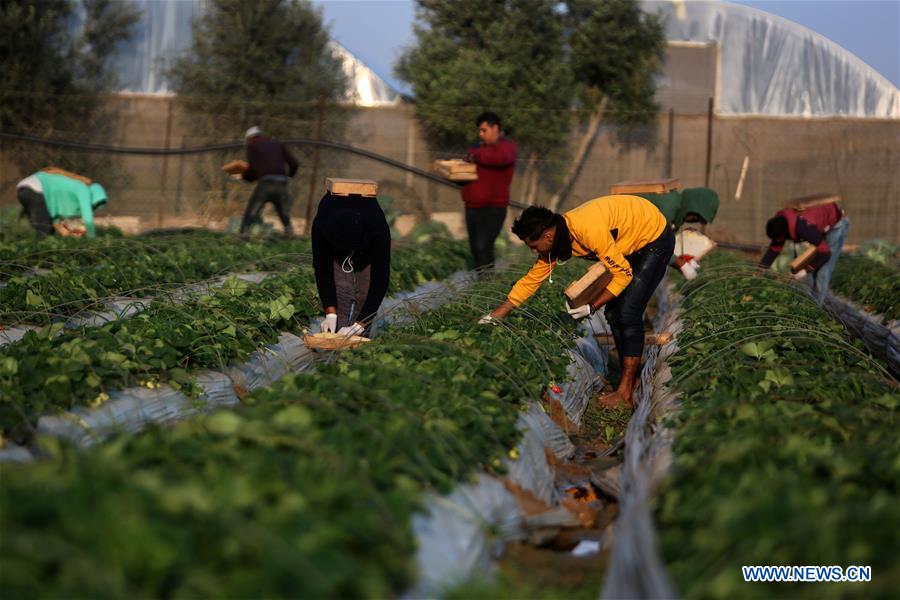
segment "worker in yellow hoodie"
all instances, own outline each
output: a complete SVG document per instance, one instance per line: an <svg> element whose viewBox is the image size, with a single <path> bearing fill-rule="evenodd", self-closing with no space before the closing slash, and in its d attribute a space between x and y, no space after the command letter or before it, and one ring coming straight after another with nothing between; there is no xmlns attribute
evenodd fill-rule
<svg viewBox="0 0 900 600"><path fill-rule="evenodd" d="M528 207L513 224L512 231L539 256L529 271L515 284L502 304L480 319L479 323L489 323L504 317L527 300L551 274L557 263L573 256L603 263L613 276L606 288L587 305L576 307L566 305L568 313L575 319L582 319L603 306L622 365L622 376L617 390L600 399L605 407L623 404L633 409L633 393L638 377L644 341L643 316L650 298L664 275L675 246L674 234L659 209L643 197L627 195L613 195L594 199L564 214L555 213L544 207Z"/></svg>

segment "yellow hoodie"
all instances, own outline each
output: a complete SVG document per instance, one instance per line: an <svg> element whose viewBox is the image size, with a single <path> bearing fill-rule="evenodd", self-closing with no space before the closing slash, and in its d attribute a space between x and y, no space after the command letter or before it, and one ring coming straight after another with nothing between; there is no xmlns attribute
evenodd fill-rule
<svg viewBox="0 0 900 600"><path fill-rule="evenodd" d="M666 228L666 220L662 213L649 201L641 197L629 195L611 195L594 199L564 214L572 240L572 256L600 259L614 276L607 288L613 295L618 296L632 280L631 266L625 258L655 240ZM531 269L512 288L507 298L514 306L519 306L529 298L550 275L556 263L538 259Z"/></svg>

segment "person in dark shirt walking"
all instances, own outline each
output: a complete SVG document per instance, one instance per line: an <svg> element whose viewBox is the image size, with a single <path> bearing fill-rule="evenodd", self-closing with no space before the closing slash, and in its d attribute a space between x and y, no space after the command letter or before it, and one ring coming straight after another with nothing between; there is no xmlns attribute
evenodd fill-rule
<svg viewBox="0 0 900 600"><path fill-rule="evenodd" d="M322 332L355 335L363 335L374 318L387 292L390 276L391 239L389 226L377 198L358 195L338 196L327 193L320 201L311 232L314 269L317 287L325 315L321 328Z"/></svg>
<svg viewBox="0 0 900 600"><path fill-rule="evenodd" d="M806 268L806 279L812 288L815 297L819 303L823 303L833 272L849 230L849 221L843 209L835 202L826 202L801 209L787 208L780 211L766 223L766 234L772 241L759 264L760 269L768 269L782 250L787 239L797 242L807 242L813 245L816 250L812 260Z"/></svg>
<svg viewBox="0 0 900 600"><path fill-rule="evenodd" d="M258 182L244 213L240 229L240 234L245 234L250 225L258 220L265 203L272 202L283 225L285 235L289 237L293 235L290 217L291 198L288 191L288 183L300 166L294 157L282 143L263 134L259 127L254 126L247 130L245 137L247 162L249 166L240 177L249 182Z"/></svg>
<svg viewBox="0 0 900 600"><path fill-rule="evenodd" d="M510 188L516 164L516 144L502 135L500 118L494 112L484 112L475 119L481 143L468 149L467 160L476 165L478 179L463 185L462 198L465 204L465 221L475 269L492 268L495 260L494 245L504 223L510 198Z"/></svg>

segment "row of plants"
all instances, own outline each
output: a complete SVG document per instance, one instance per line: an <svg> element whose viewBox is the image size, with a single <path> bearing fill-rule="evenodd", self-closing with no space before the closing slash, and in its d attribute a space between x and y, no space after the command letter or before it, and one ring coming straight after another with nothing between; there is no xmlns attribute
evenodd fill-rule
<svg viewBox="0 0 900 600"><path fill-rule="evenodd" d="M477 318L503 297L515 275L507 274L475 284L462 298L425 314L412 325L389 329L366 347L336 356L313 373L286 376L272 387L251 393L236 410L222 410L163 429L153 429L80 453L60 445L54 459L38 465L6 468L0 494L0 587L13 596L294 597L384 597L398 595L414 581L412 515L422 509L425 492L445 493L480 470L502 472L502 457L515 458L517 414L527 401L538 399L545 385L565 377L566 349L574 344L575 325L561 308L561 284L546 285L526 306L499 325L476 325Z"/></svg>
<svg viewBox="0 0 900 600"><path fill-rule="evenodd" d="M887 373L866 355L860 341L854 340L798 287L766 276L733 256L718 254L706 258L701 277L681 287L683 331L678 335L678 352L669 359L673 377L668 385L680 394L680 407L667 425L674 430L674 460L669 479L657 496L656 514L664 556L675 584L683 596L716 598L790 596L820 598L860 595L888 597L900 587L900 560L897 553L900 527L900 389ZM742 565L871 565L873 582L864 584L826 584L744 583Z"/></svg>
<svg viewBox="0 0 900 600"><path fill-rule="evenodd" d="M311 267L301 267L252 285L232 277L222 286L178 304L158 302L129 319L113 321L99 327L65 330L60 323L27 333L18 343L0 348L0 430L14 441L27 441L38 416L79 406L98 406L107 400L109 390L138 385L155 386L165 382L192 395L198 392L189 373L190 369L218 368L246 360L255 349L277 340L280 331L301 332L312 317L322 313ZM393 254L392 285L394 291L414 289L424 278L441 279L466 266L463 243L444 240L426 246L400 248Z"/></svg>
<svg viewBox="0 0 900 600"><path fill-rule="evenodd" d="M866 256L840 256L830 286L832 290L864 307L866 311L881 315L888 320L900 320L900 265L895 261L878 262Z"/></svg>
<svg viewBox="0 0 900 600"><path fill-rule="evenodd" d="M64 319L85 310L103 308L103 299L122 295L135 297L154 296L190 283L202 281L227 272L281 270L309 262L310 243L307 239L243 243L213 234L202 234L147 241L130 238L85 242L76 247L51 252L44 249L32 255L0 262L0 276L6 278L0 292L0 323L27 323L41 325ZM26 265L33 265L36 260L46 271L37 276L25 271Z"/></svg>

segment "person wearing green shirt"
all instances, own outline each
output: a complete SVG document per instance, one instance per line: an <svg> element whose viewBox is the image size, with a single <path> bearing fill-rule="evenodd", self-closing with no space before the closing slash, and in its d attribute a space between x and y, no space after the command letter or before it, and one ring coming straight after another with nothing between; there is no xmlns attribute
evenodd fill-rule
<svg viewBox="0 0 900 600"><path fill-rule="evenodd" d="M662 212L673 231L680 229L684 223L699 223L705 225L711 223L715 218L719 205L719 197L713 189L702 188L688 188L680 191L676 190L663 194L640 193L635 195L643 197L651 202ZM670 262L671 267L679 269L687 279L695 279L699 265L694 257L684 254L679 254L676 246L676 253Z"/></svg>
<svg viewBox="0 0 900 600"><path fill-rule="evenodd" d="M99 183L86 183L82 180L64 174L39 171L17 183L17 196L32 225L40 236L50 235L59 230L53 223L62 219L79 218L84 225L87 236L92 238L97 234L94 222L94 211L108 202L106 191Z"/></svg>

